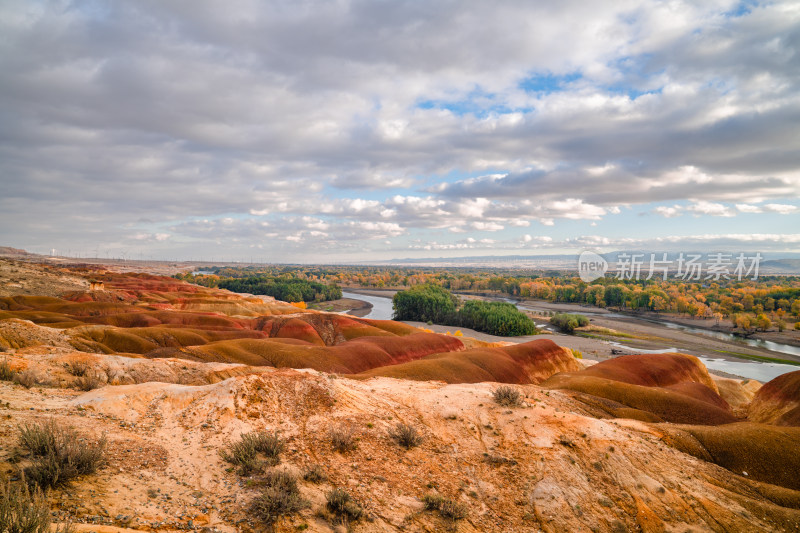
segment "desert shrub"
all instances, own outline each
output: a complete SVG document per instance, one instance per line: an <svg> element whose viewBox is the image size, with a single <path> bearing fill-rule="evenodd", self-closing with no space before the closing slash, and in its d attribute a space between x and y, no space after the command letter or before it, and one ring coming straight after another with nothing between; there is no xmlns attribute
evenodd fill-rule
<svg viewBox="0 0 800 533"><path fill-rule="evenodd" d="M484 453L483 458L483 462L491 466L497 467L502 466L508 465L512 465L512 466L517 464L517 460L507 458L499 455Z"/></svg>
<svg viewBox="0 0 800 533"><path fill-rule="evenodd" d="M18 372L14 373L13 378L14 383L16 383L28 389L40 383L40 379L37 373L33 369L29 369L22 372Z"/></svg>
<svg viewBox="0 0 800 533"><path fill-rule="evenodd" d="M576 359L583 359L583 356L581 351L573 348L571 351L573 355Z"/></svg>
<svg viewBox="0 0 800 533"><path fill-rule="evenodd" d="M463 519L468 516L468 508L465 504L460 503L436 493L430 493L423 496L422 500L426 510L434 511L438 511L442 517L448 520L455 521Z"/></svg>
<svg viewBox="0 0 800 533"><path fill-rule="evenodd" d="M73 386L79 390L84 391L90 391L101 387L105 384L99 376L94 373L81 375L74 380Z"/></svg>
<svg viewBox="0 0 800 533"><path fill-rule="evenodd" d="M556 327L561 331L565 333L573 333L574 329L589 325L589 320L585 315L575 314L560 313L555 315L550 319L550 323Z"/></svg>
<svg viewBox="0 0 800 533"><path fill-rule="evenodd" d="M393 429L389 431L389 436L397 442L401 446L408 449L418 446L422 443L423 438L415 427L404 423L398 423Z"/></svg>
<svg viewBox="0 0 800 533"><path fill-rule="evenodd" d="M468 515L468 508L466 504L450 499L444 499L439 509L440 514L446 519L454 521L465 519Z"/></svg>
<svg viewBox="0 0 800 533"><path fill-rule="evenodd" d="M445 499L443 496L437 493L428 493L423 496L422 501L423 501L425 510L438 511L441 507Z"/></svg>
<svg viewBox="0 0 800 533"><path fill-rule="evenodd" d="M280 461L280 454L285 446L285 442L278 436L277 432L271 434L267 432L250 432L242 435L240 440L231 444L227 448L220 451L222 459L239 467L239 474L245 476L269 466L277 465Z"/></svg>
<svg viewBox="0 0 800 533"><path fill-rule="evenodd" d="M343 519L355 521L359 519L363 514L363 509L358 503L354 501L349 493L346 489L338 488L334 488L326 494L327 506L329 511Z"/></svg>
<svg viewBox="0 0 800 533"><path fill-rule="evenodd" d="M18 442L21 447L33 456L42 456L47 454L48 450L56 447L58 442L65 439L64 433L65 429L57 425L54 419L50 419L45 422L34 424L27 424L19 426L20 433Z"/></svg>
<svg viewBox="0 0 800 533"><path fill-rule="evenodd" d="M81 377L87 375L90 369L90 365L85 361L73 361L66 366L67 371L72 375L77 377Z"/></svg>
<svg viewBox="0 0 800 533"><path fill-rule="evenodd" d="M521 405L521 393L514 387L503 385L494 390L492 394L493 394L494 401L500 405L510 407Z"/></svg>
<svg viewBox="0 0 800 533"><path fill-rule="evenodd" d="M330 434L331 442L333 447L337 452L344 453L354 450L357 446L353 430L350 426L341 425L331 429Z"/></svg>
<svg viewBox="0 0 800 533"><path fill-rule="evenodd" d="M303 474L303 480L313 483L320 483L326 480L327 476L321 466L317 464L315 464L306 469Z"/></svg>
<svg viewBox="0 0 800 533"><path fill-rule="evenodd" d="M66 484L76 477L93 473L104 464L106 441L104 436L93 442L83 438L73 429L60 426L52 419L44 423L20 426L19 445L32 456L32 463L24 469L25 477L30 484L43 488L49 488Z"/></svg>
<svg viewBox="0 0 800 533"><path fill-rule="evenodd" d="M11 368L8 362L7 358L4 357L0 362L0 381L11 381L14 379L15 373Z"/></svg>
<svg viewBox="0 0 800 533"><path fill-rule="evenodd" d="M49 504L40 489L36 488L32 490L24 484L12 484L8 482L0 483L0 532L7 533L51 533L51 521ZM71 525L67 524L57 528L55 533L71 533L73 529Z"/></svg>
<svg viewBox="0 0 800 533"><path fill-rule="evenodd" d="M296 513L307 507L309 503L301 497L296 478L291 474L285 471L272 471L267 473L262 481L263 485L260 494L253 499L250 504L250 511L258 518L268 524L272 524L282 517Z"/></svg>

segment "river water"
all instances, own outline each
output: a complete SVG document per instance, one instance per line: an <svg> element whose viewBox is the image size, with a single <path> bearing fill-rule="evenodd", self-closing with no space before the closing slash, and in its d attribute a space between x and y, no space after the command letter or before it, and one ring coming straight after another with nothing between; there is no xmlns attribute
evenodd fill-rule
<svg viewBox="0 0 800 533"><path fill-rule="evenodd" d="M785 373L800 370L800 366L789 365L774 363L766 363L743 361L733 361L725 359L709 357L698 354L691 354L696 356L705 364L707 368L765 382ZM674 323L651 320L615 313L600 313L582 309L576 312L583 314L639 320L669 328L707 336L736 344L742 344L766 349L774 352L800 355L800 348L788 345L755 339L746 339L722 332L717 332ZM363 318L387 320L392 319L393 311L391 298L380 297L360 294L343 291L343 297L366 301L373 305L371 312ZM679 351L673 347L656 350L646 350L629 347L612 341L611 345L631 353L667 353ZM518 303L512 300L503 299L512 303ZM533 307L524 306L529 309Z"/></svg>
<svg viewBox="0 0 800 533"><path fill-rule="evenodd" d="M367 318L379 320L391 320L393 315L392 300L391 298L378 297L342 291L343 298L349 298L369 302L373 307L369 314L366 315L362 318Z"/></svg>
<svg viewBox="0 0 800 533"><path fill-rule="evenodd" d="M764 349L781 354L800 356L800 347L758 339L746 338L720 331L715 331L672 322L655 320L647 318L612 312L600 312L588 309L581 308L574 311L575 313L609 318L622 318L630 320L636 320L660 326L705 336L732 343L747 346ZM546 311L546 309L536 308L535 306L525 304L524 308L529 310ZM517 304L518 302L508 299L502 300Z"/></svg>

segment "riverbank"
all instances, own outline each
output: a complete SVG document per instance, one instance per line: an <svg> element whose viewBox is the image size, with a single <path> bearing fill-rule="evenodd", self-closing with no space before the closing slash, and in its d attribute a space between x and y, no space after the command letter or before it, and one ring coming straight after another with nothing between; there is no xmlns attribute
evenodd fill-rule
<svg viewBox="0 0 800 533"><path fill-rule="evenodd" d="M590 320L590 327L573 335L566 335L555 332L547 332L537 336L517 337L498 337L466 329L410 322L409 324L443 333L460 329L463 335L490 342L510 342L519 343L538 338L548 338L560 345L580 351L584 357L600 361L629 353L676 351L690 354L701 358L709 370L726 377L743 377L765 381L787 371L798 370L800 366L792 367L785 363L800 363L799 357L741 344L731 340L718 339L694 332L683 331L662 320L654 320L583 305L528 300L516 303L521 310L529 312L539 327L548 325L548 317L541 316L543 312L565 312L585 314ZM393 289L351 289L346 291L353 300L360 296L380 304L384 312L391 309L391 298L397 291ZM465 295L471 298L494 299L489 297L477 295ZM390 310L387 315L373 318L391 318Z"/></svg>
<svg viewBox="0 0 800 533"><path fill-rule="evenodd" d="M343 298L335 300L322 302L309 305L308 308L320 311L340 313L345 312L353 316L359 317L363 317L369 314L373 310L373 305L367 301L350 298Z"/></svg>

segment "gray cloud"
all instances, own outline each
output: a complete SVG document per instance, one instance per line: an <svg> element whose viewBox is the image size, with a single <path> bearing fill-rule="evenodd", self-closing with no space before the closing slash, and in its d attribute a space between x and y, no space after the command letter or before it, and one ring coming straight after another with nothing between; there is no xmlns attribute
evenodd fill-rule
<svg viewBox="0 0 800 533"><path fill-rule="evenodd" d="M30 2L19 0L0 4L0 237L9 244L50 249L53 240L76 248L149 246L170 251L245 245L265 234L276 235L256 243L289 256L313 249L379 250L382 239L406 239L416 231L446 231L456 238L438 245L492 246L515 241L519 228L536 221L548 226L561 219L596 221L615 213L615 206L691 200L692 205L726 204L720 213L788 214L800 192L800 98L798 91L800 16L787 1L755 6L744 16L726 15L739 5L733 1L663 5L642 0L618 2L563 2L548 6L524 2L227 2ZM496 243L462 242L456 236L465 230L491 233ZM308 227L303 215L328 225L325 231ZM732 204L760 204L756 209L734 209Z"/></svg>

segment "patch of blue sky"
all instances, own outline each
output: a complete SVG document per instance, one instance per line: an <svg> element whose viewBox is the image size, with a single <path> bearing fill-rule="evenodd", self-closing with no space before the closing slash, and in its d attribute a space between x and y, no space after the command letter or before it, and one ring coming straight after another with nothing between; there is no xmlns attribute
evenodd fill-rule
<svg viewBox="0 0 800 533"><path fill-rule="evenodd" d="M736 18L744 16L750 14L755 7L759 6L761 2L754 0L744 0L739 2L736 6L728 11L723 13L723 16L731 18Z"/></svg>
<svg viewBox="0 0 800 533"><path fill-rule="evenodd" d="M472 171L467 171L460 169L454 169L445 174L430 175L426 177L426 183L429 185L434 185L442 183L454 183L483 176L499 174L504 175L508 173L508 169L492 168L484 169Z"/></svg>
<svg viewBox="0 0 800 533"><path fill-rule="evenodd" d="M423 100L417 104L417 108L424 109L440 109L449 111L457 116L472 115L478 118L485 118L491 116L522 112L527 113L532 111L533 107L511 107L502 103L488 103L483 99L476 100L468 98L466 99L449 101L445 100Z"/></svg>
<svg viewBox="0 0 800 533"><path fill-rule="evenodd" d="M579 72L574 72L562 75L556 75L549 73L537 73L524 79L519 82L518 87L527 93L548 94L565 90L567 85L582 79L583 75Z"/></svg>
<svg viewBox="0 0 800 533"><path fill-rule="evenodd" d="M325 185L321 193L322 197L328 199L356 199L382 201L388 198L398 195L405 196L410 194L410 189L404 186L392 187L386 187L376 182L375 187L363 187L341 186ZM425 178L423 177L418 180L420 184L425 183Z"/></svg>

